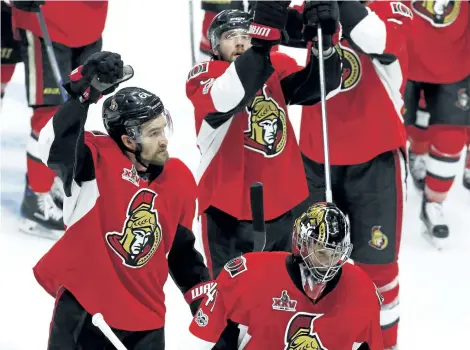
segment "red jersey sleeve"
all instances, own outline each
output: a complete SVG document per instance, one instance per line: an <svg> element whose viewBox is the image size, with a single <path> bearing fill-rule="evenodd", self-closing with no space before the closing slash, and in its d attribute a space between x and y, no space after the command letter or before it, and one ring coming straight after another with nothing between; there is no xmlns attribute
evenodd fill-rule
<svg viewBox="0 0 470 350"><path fill-rule="evenodd" d="M217 280L206 294L206 296L203 300L192 321L189 329L192 337L200 340L194 340L190 343L197 344L202 342L199 341L207 342L210 350L216 342L217 342L227 323L229 316L227 310L226 298L224 295L224 287L226 276L223 270ZM205 347L197 347L199 350Z"/></svg>
<svg viewBox="0 0 470 350"><path fill-rule="evenodd" d="M350 31L350 38L364 53L374 55L383 55L388 54L397 57L404 52L406 52L406 33L413 17L411 10L404 4L398 1L376 1L369 4L367 8L368 14Z"/></svg>

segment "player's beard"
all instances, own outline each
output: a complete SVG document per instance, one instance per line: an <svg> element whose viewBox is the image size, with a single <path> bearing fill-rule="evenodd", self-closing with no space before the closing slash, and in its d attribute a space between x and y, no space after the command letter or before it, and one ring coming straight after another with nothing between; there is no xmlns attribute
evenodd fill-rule
<svg viewBox="0 0 470 350"><path fill-rule="evenodd" d="M149 158L149 163L156 165L163 165L168 161L169 157L169 153L167 149L163 150L160 150L154 153L150 160Z"/></svg>

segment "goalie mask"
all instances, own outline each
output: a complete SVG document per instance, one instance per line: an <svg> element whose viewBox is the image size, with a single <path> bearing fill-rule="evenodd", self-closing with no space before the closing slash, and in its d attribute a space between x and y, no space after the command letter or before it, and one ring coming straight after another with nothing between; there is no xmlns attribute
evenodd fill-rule
<svg viewBox="0 0 470 350"><path fill-rule="evenodd" d="M331 203L317 203L313 205L295 221L293 235L293 254L300 257L304 263L301 266L304 289L308 296L315 300L320 296L327 282L333 279L345 262L349 259L352 249L352 245L350 241L350 232L349 225L345 216L337 206Z"/></svg>

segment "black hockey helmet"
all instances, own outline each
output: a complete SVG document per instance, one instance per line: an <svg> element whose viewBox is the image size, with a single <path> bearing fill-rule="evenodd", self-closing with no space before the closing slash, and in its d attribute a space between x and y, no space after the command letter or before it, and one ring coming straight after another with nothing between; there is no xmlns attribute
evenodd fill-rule
<svg viewBox="0 0 470 350"><path fill-rule="evenodd" d="M344 263L349 259L352 249L352 245L350 241L350 230L348 222L344 213L334 203L320 202L311 206L296 220L294 225L292 247L293 254L301 258L316 282L324 283L332 279L336 274Z"/></svg>
<svg viewBox="0 0 470 350"><path fill-rule="evenodd" d="M136 87L126 87L118 91L104 101L102 109L102 117L105 128L108 133L119 146L124 150L131 151L125 147L121 139L121 135L127 135L137 142L139 154L141 150L139 142L140 128L143 124L161 115L167 119L168 128L172 130L172 123L171 116L165 108L160 98L154 94L144 89Z"/></svg>
<svg viewBox="0 0 470 350"><path fill-rule="evenodd" d="M220 12L215 16L210 25L208 31L207 36L210 41L212 52L219 44L221 35L225 32L234 29L239 28L248 30L250 25L252 21L252 16L248 13L241 10L233 9L229 9Z"/></svg>

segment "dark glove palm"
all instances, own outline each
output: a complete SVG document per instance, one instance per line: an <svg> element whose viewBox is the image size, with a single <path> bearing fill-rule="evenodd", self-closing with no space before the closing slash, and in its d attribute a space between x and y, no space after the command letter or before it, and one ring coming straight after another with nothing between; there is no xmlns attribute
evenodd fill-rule
<svg viewBox="0 0 470 350"><path fill-rule="evenodd" d="M12 6L20 10L30 12L39 12L41 7L39 6L44 5L45 1L11 1Z"/></svg>
<svg viewBox="0 0 470 350"><path fill-rule="evenodd" d="M324 35L335 35L339 22L339 8L336 1L307 1L304 6L304 22L306 26L304 30L304 39L307 41L311 41L316 35L318 26L321 26Z"/></svg>
<svg viewBox="0 0 470 350"><path fill-rule="evenodd" d="M105 83L113 84L123 77L123 62L119 54L103 51L90 56L83 65L72 72L70 76L70 81L65 86L65 87L69 93L76 96L80 96L93 103L97 101L101 95L105 95L111 93L117 88L118 84L114 85L106 90L102 92L99 91L90 84L95 76L100 82Z"/></svg>

